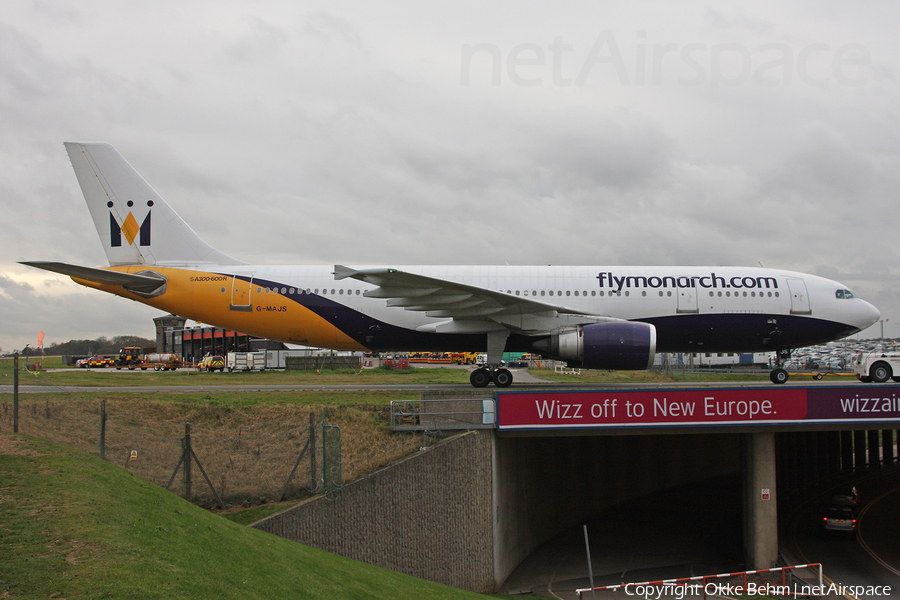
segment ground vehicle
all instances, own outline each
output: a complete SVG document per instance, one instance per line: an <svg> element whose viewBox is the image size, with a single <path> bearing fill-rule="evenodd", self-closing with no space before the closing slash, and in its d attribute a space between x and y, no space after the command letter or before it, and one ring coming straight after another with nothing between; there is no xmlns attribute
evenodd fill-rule
<svg viewBox="0 0 900 600"><path fill-rule="evenodd" d="M205 370L211 372L218 370L219 372L223 372L225 368L225 361L224 357L217 355L206 355L198 364L198 370Z"/></svg>
<svg viewBox="0 0 900 600"><path fill-rule="evenodd" d="M455 352L450 355L454 363L460 365L474 364L479 353L469 352Z"/></svg>
<svg viewBox="0 0 900 600"><path fill-rule="evenodd" d="M227 354L227 359L226 363L229 371L245 371L262 370L266 368L266 362L267 358L265 350L258 352L231 352Z"/></svg>
<svg viewBox="0 0 900 600"><path fill-rule="evenodd" d="M174 353L151 353L146 355L144 363L149 367L153 368L157 371L164 370L175 370L183 365L183 364L178 354Z"/></svg>
<svg viewBox="0 0 900 600"><path fill-rule="evenodd" d="M859 352L852 360L851 366L858 379L863 382L870 382L883 383L891 379L896 382L900 382L900 352Z"/></svg>
<svg viewBox="0 0 900 600"><path fill-rule="evenodd" d="M115 368L120 369L124 367L134 371L135 368L148 369L144 362L144 358L143 349L136 347L126 347L121 349L115 362Z"/></svg>
<svg viewBox="0 0 900 600"><path fill-rule="evenodd" d="M832 493L831 502L831 506L856 507L859 503L859 495L856 486L848 486L835 489Z"/></svg>
<svg viewBox="0 0 900 600"><path fill-rule="evenodd" d="M845 533L855 535L857 528L857 521L855 509L843 506L829 506L823 519L823 523L825 532Z"/></svg>
<svg viewBox="0 0 900 600"><path fill-rule="evenodd" d="M76 366L80 368L93 368L114 366L115 362L113 359L108 358L98 355L94 355L94 356L76 361Z"/></svg>

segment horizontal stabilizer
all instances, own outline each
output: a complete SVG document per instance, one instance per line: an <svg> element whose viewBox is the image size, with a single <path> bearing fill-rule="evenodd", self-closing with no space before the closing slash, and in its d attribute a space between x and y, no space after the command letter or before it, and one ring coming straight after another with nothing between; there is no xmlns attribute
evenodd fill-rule
<svg viewBox="0 0 900 600"><path fill-rule="evenodd" d="M113 285L120 285L128 290L145 295L155 291L166 284L166 278L149 270L139 274L133 274L88 267L72 265L66 263L42 261L20 262L25 265L58 273L72 277L100 284Z"/></svg>

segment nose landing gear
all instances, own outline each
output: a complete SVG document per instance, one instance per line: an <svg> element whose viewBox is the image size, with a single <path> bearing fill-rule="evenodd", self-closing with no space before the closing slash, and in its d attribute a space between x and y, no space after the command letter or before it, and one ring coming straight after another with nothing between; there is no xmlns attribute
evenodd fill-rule
<svg viewBox="0 0 900 600"><path fill-rule="evenodd" d="M789 374L783 367L786 361L790 359L791 352L788 348L787 350L778 350L775 367L770 373L770 379L773 384L783 384L787 382L789 378Z"/></svg>

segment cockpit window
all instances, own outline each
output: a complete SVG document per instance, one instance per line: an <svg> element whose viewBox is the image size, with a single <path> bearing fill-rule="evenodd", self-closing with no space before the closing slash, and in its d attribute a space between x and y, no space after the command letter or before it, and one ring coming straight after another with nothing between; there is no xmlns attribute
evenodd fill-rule
<svg viewBox="0 0 900 600"><path fill-rule="evenodd" d="M836 291L836 299L851 299L855 297L853 293L849 290L845 289L840 289Z"/></svg>

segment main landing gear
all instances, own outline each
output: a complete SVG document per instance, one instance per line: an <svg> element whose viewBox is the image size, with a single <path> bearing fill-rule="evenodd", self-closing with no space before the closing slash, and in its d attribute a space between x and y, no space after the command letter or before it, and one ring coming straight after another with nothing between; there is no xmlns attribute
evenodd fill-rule
<svg viewBox="0 0 900 600"><path fill-rule="evenodd" d="M789 350L778 350L775 367L770 373L770 380L775 384L783 384L787 382L789 378L789 374L783 367L786 361L790 359L791 351Z"/></svg>
<svg viewBox="0 0 900 600"><path fill-rule="evenodd" d="M514 380L512 374L508 369L502 368L483 367L477 369L470 374L470 382L474 388L484 388L492 382L499 388L505 388L510 386Z"/></svg>
<svg viewBox="0 0 900 600"><path fill-rule="evenodd" d="M513 381L512 373L508 369L500 367L502 356L509 333L508 329L494 330L487 333L487 363L485 367L479 368L472 372L470 376L470 383L477 388L484 388L492 382L499 388L509 387Z"/></svg>

